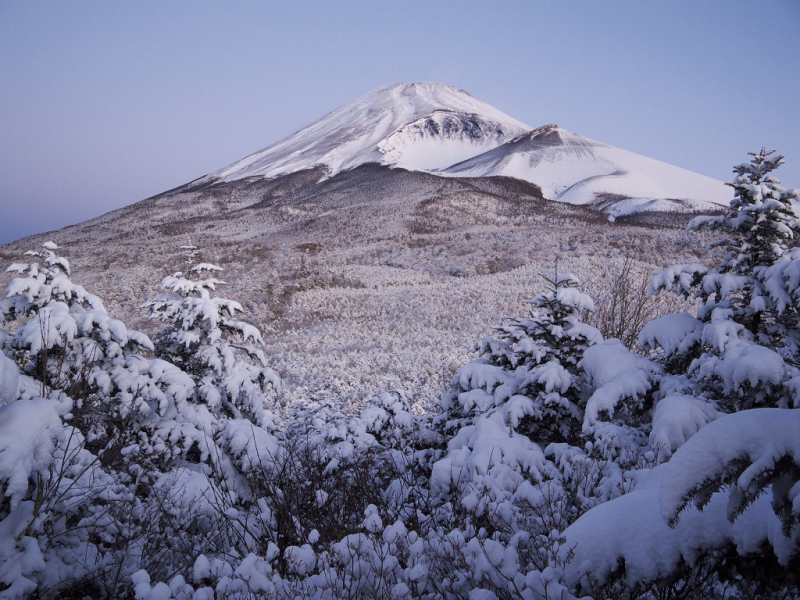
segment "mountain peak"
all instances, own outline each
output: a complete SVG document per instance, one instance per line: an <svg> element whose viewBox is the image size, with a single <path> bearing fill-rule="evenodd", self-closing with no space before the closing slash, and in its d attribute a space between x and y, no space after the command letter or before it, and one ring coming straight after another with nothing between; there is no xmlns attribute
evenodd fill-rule
<svg viewBox="0 0 800 600"><path fill-rule="evenodd" d="M433 170L440 169L491 149L531 128L459 89L439 83L398 83L391 86L379 88L332 112L318 121L283 140L205 177L199 181L230 181L251 177L272 177L314 167L324 169L330 176L368 162L415 169Z"/></svg>
<svg viewBox="0 0 800 600"><path fill-rule="evenodd" d="M549 124L524 132L515 138L510 142L532 141L537 140L541 142L553 142L561 140L563 132L570 133L558 127L556 124Z"/></svg>
<svg viewBox="0 0 800 600"><path fill-rule="evenodd" d="M436 82L403 83L399 82L390 86L377 89L372 92L377 92L386 91L392 93L398 93L403 96L441 97L449 95L457 95L476 100L472 95L462 89Z"/></svg>

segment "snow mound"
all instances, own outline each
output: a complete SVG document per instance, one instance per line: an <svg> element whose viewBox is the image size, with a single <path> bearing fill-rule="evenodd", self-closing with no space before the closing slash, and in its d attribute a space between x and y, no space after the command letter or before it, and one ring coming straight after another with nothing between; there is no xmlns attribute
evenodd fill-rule
<svg viewBox="0 0 800 600"><path fill-rule="evenodd" d="M733 481L731 493L732 498L726 511L726 518L732 516L730 511L737 506L736 497L757 495L763 478L784 458L789 458L796 465L800 465L800 411L789 409L762 408L744 411L723 417L706 426L687 442L666 465L659 497L661 515L664 521L674 522L684 518L682 511L687 504L687 499L702 488L728 471L731 464L742 461L748 465ZM789 501L794 503L794 511L800 514L800 485L795 485Z"/></svg>
<svg viewBox="0 0 800 600"><path fill-rule="evenodd" d="M67 413L72 403L38 398L31 400L19 400L0 407L0 485L0 500L8 499L12 509L20 502L28 490L30 477L37 472L47 477L47 470L58 442L63 433L62 415Z"/></svg>
<svg viewBox="0 0 800 600"><path fill-rule="evenodd" d="M714 374L724 382L727 395L739 390L743 385L748 383L754 388L764 383L774 385L779 384L784 378L786 374L786 366L781 356L768 348L742 340L737 340L728 345L727 351L720 361L713 364Z"/></svg>
<svg viewBox="0 0 800 600"><path fill-rule="evenodd" d="M0 405L15 401L19 392L19 371L15 363L0 352Z"/></svg>
<svg viewBox="0 0 800 600"><path fill-rule="evenodd" d="M669 315L651 321L642 329L639 335L639 345L645 350L650 349L654 350L657 346L661 346L668 356L678 351L685 352L700 340L703 328L702 322L685 311L679 314Z"/></svg>
<svg viewBox="0 0 800 600"><path fill-rule="evenodd" d="M523 481L521 473L530 473L534 479L541 480L540 470L544 464L544 455L540 448L524 435L509 435L509 429L500 412L492 412L477 419L475 425L463 427L454 438L448 442L448 455L434 464L431 475L431 493L436 494L447 493L453 486L474 476L488 476L501 489L511 491Z"/></svg>
<svg viewBox="0 0 800 600"><path fill-rule="evenodd" d="M653 426L650 436L650 445L658 450L660 458L667 458L701 429L709 423L722 415L713 405L696 397L685 395L675 395L666 397L657 404L653 418Z"/></svg>
<svg viewBox="0 0 800 600"><path fill-rule="evenodd" d="M734 524L728 520L726 512L727 499L724 494L716 494L702 512L693 507L686 510L675 528L670 528L664 518L663 490L668 490L672 484L668 474L673 462L681 454L680 450L671 461L654 469L643 478L634 491L590 510L564 531L567 548L574 548L574 558L565 568L566 581L573 586L590 576L597 582L605 581L624 562L624 579L630 584L653 581L672 573L682 561L691 564L708 549L734 543L741 554L762 552L764 543L769 541L781 563L787 563L793 551L793 542L781 534L780 523L772 510L769 495L760 496ZM726 419L722 419L706 427L704 431Z"/></svg>

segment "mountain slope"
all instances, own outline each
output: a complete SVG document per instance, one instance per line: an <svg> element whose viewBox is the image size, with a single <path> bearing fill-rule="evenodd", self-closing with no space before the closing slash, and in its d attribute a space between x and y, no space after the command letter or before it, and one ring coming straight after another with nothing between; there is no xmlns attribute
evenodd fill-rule
<svg viewBox="0 0 800 600"><path fill-rule="evenodd" d="M540 187L545 198L576 204L593 204L612 215L627 214L644 210L712 210L729 204L731 192L722 182L652 159L582 137L552 124L523 134L500 146L443 170L442 174L463 177L509 176L534 183Z"/></svg>
<svg viewBox="0 0 800 600"><path fill-rule="evenodd" d="M435 83L400 84L378 89L336 110L320 120L279 142L198 180L194 184L222 181L226 182L252 177L272 177L314 167L323 167L329 176L369 162L418 170L442 169L490 149L530 129L525 125L458 89Z"/></svg>

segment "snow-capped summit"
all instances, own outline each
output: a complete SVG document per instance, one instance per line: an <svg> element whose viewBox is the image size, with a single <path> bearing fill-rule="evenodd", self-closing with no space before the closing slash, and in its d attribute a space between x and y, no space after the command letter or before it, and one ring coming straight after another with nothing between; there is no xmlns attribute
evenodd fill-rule
<svg viewBox="0 0 800 600"><path fill-rule="evenodd" d="M417 170L433 170L442 169L493 148L531 128L461 90L438 83L398 84L388 87L380 88L336 110L320 120L281 141L205 177L201 181L232 181L250 177L272 177L313 167L322 167L331 175L371 162Z"/></svg>
<svg viewBox="0 0 800 600"><path fill-rule="evenodd" d="M553 125L533 129L459 89L437 83L399 84L380 88L334 111L315 123L264 149L189 184L193 186L259 178L268 179L313 168L322 171L324 179L367 163L457 177L507 176L531 182L540 187L545 198L576 204L591 204L612 216L650 210L661 211L708 211L728 205L732 193L722 182L583 137Z"/></svg>
<svg viewBox="0 0 800 600"><path fill-rule="evenodd" d="M729 205L731 190L720 181L583 137L554 125L547 125L520 135L500 146L447 168L442 174L462 177L509 176L538 184L546 198L577 204L594 203L614 215L645 210L707 210Z"/></svg>

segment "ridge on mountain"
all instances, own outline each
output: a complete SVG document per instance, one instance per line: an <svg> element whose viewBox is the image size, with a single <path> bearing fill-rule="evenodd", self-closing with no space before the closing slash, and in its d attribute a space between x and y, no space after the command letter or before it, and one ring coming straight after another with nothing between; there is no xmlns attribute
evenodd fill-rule
<svg viewBox="0 0 800 600"><path fill-rule="evenodd" d="M545 198L576 204L596 204L610 214L625 214L634 210L674 210L678 209L713 210L729 203L731 192L722 182L678 167L586 138L552 124L522 134L502 145L443 170L440 174L462 177L508 176L534 183L540 187Z"/></svg>

